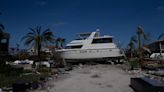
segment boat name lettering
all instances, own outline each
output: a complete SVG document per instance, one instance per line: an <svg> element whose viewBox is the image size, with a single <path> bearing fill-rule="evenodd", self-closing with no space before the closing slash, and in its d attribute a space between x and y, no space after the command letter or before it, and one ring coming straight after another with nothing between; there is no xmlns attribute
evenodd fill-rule
<svg viewBox="0 0 164 92"><path fill-rule="evenodd" d="M80 53L87 53L87 51L85 49L84 51L80 51Z"/></svg>

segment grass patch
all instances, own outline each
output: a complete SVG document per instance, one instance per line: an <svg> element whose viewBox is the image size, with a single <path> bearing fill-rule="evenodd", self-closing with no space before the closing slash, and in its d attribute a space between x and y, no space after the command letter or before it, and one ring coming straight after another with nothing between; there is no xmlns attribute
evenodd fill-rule
<svg viewBox="0 0 164 92"><path fill-rule="evenodd" d="M47 74L47 75L51 72L50 68L45 67L41 67L38 69L38 73L39 72L43 74Z"/></svg>
<svg viewBox="0 0 164 92"><path fill-rule="evenodd" d="M124 64L128 65L129 69L134 70L132 69L140 68L139 59L137 58L125 58L125 61L128 61Z"/></svg>
<svg viewBox="0 0 164 92"><path fill-rule="evenodd" d="M7 76L0 74L0 88L5 87L11 87L12 86L12 82L13 83L18 79L20 79L16 76Z"/></svg>
<svg viewBox="0 0 164 92"><path fill-rule="evenodd" d="M12 84L17 81L19 80L30 81L30 82L37 81L41 78L39 77L48 77L48 75L42 74L43 75L33 74L28 74L30 75L15 76L8 76L0 75L0 88L5 87L12 87Z"/></svg>
<svg viewBox="0 0 164 92"><path fill-rule="evenodd" d="M49 70L47 69L43 69L42 67L41 71L44 72L38 75L39 74L33 74L31 70L23 70L23 68L15 68L9 65L0 65L0 88L5 87L12 87L12 84L17 81L20 80L26 81L30 81L30 82L39 80L40 77L45 77L49 76L48 74ZM29 73L28 75L24 75L24 73Z"/></svg>

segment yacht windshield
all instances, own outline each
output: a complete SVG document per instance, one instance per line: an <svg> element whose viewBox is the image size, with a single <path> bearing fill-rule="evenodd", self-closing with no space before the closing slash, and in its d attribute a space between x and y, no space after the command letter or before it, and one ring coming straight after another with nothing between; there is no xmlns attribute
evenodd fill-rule
<svg viewBox="0 0 164 92"><path fill-rule="evenodd" d="M78 34L76 40L83 40L87 38L92 34L90 33L80 33L82 34Z"/></svg>
<svg viewBox="0 0 164 92"><path fill-rule="evenodd" d="M96 38L98 39L93 39L92 44L103 43L112 43L112 38Z"/></svg>

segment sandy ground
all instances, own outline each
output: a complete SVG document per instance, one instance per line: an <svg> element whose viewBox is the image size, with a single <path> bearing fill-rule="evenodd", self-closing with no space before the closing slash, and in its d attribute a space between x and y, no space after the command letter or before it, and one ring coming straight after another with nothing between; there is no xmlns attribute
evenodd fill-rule
<svg viewBox="0 0 164 92"><path fill-rule="evenodd" d="M93 66L88 65L84 65L79 67L73 69L73 70L68 72L68 74L60 75L58 79L56 80L50 81L50 84L54 86L52 87L51 88L50 86L49 91L43 91L39 90L38 92L134 92L129 86L130 82L130 78L134 75L129 74L116 66L112 65L91 65Z"/></svg>

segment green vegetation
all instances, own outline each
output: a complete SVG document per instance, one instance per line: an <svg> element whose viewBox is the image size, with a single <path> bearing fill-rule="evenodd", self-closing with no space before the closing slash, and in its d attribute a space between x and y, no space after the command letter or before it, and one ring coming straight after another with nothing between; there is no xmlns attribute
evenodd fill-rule
<svg viewBox="0 0 164 92"><path fill-rule="evenodd" d="M142 53L142 49L143 43L141 42L143 37L143 40L149 40L147 35L145 34L144 29L140 26L138 26L136 31L137 35L137 39L138 47L138 51L137 49L138 53L138 54L139 59L140 63L143 57L141 56L143 56Z"/></svg>
<svg viewBox="0 0 164 92"><path fill-rule="evenodd" d="M128 61L128 65L130 66L130 69L134 69L136 67L142 66L143 64L144 59L143 61L144 57L145 59L144 52L144 51L148 51L146 52L151 53L151 50L150 52L149 48L146 47L146 43L144 43L150 41L150 39L149 34L147 34L145 33L143 28L140 26L138 26L136 32L136 34L130 38L130 40L128 44L128 46L125 52L126 56L125 55L125 60ZM159 40L159 43L160 53L162 53L161 48L161 43L160 41L164 40L163 39L164 33L160 34L157 40L158 42Z"/></svg>
<svg viewBox="0 0 164 92"><path fill-rule="evenodd" d="M33 82L34 81L38 81L40 77L46 77L50 75L40 74L42 75L34 74L29 74L29 75L15 76L8 76L0 75L0 88L5 87L11 87L14 82L21 80Z"/></svg>
<svg viewBox="0 0 164 92"><path fill-rule="evenodd" d="M0 74L6 76L19 76L22 72L23 74L23 68L13 68L12 66L4 64L0 64L0 68L1 66L0 70Z"/></svg>
<svg viewBox="0 0 164 92"><path fill-rule="evenodd" d="M132 69L139 66L139 65L142 61L143 57L143 50L142 50L144 43L145 39L147 42L149 39L148 35L145 34L147 33L145 33L143 28L140 26L138 26L136 31L136 35L132 36L128 45L128 48L126 50L126 61L128 61L128 62L131 67L131 69Z"/></svg>
<svg viewBox="0 0 164 92"><path fill-rule="evenodd" d="M38 72L43 73L41 74L49 75L51 73L51 69L44 66L40 66L38 70Z"/></svg>
<svg viewBox="0 0 164 92"><path fill-rule="evenodd" d="M57 48L58 47L59 47L63 48L65 43L65 39L63 38L57 38L55 42Z"/></svg>
<svg viewBox="0 0 164 92"><path fill-rule="evenodd" d="M8 65L4 64L0 64L0 88L5 87L10 87L13 85L11 84L19 80L29 81L33 82L31 81L38 81L40 77L44 77L49 76L51 71L50 72L50 68L42 67L41 67L37 70L41 73L39 74L32 73L32 71L30 70L23 70L23 68L18 68ZM25 74L30 73L27 75Z"/></svg>
<svg viewBox="0 0 164 92"><path fill-rule="evenodd" d="M55 41L53 33L49 30L51 29L47 29L42 32L42 31L41 27L37 26L36 28L30 28L30 32L29 32L21 39L25 41L24 44L28 46L31 45L33 48L34 46L34 51L37 52L38 57L40 58L41 52L42 47L46 45L48 44L46 43L53 43Z"/></svg>
<svg viewBox="0 0 164 92"><path fill-rule="evenodd" d="M14 81L16 77L20 76L21 73L23 73L23 69L21 68L14 68L9 65L4 64L0 64L0 87L5 86L9 86L12 82L13 84L13 80Z"/></svg>
<svg viewBox="0 0 164 92"><path fill-rule="evenodd" d="M131 58L134 57L135 53L135 43L137 42L135 38L135 36L133 36L133 38L132 36L128 45L128 53L130 53L130 56Z"/></svg>
<svg viewBox="0 0 164 92"><path fill-rule="evenodd" d="M4 55L2 55L3 58L0 57L0 88L7 87L11 87L13 83L19 80L30 81L38 81L40 77L44 77L49 76L50 71L51 72L49 68L43 67L41 67L37 70L41 73L40 74L36 74L31 71L33 70L25 70L21 67L13 65L5 64L9 57L4 57ZM51 29L42 30L42 28L38 26L35 28L30 28L30 32L29 32L21 39L23 40L25 45L29 46L34 47L35 52L37 55L38 59L50 57L49 54L45 53L41 51L42 47L48 44L49 43L53 43L55 41L53 33L49 30ZM12 61L17 60L22 60L26 59L30 57L29 53L23 52L22 53L18 53L12 56ZM0 40L2 40L4 36L4 30L5 28L3 24L0 24ZM17 49L19 48L19 44L17 44ZM59 40L62 42L65 40ZM1 11L0 14L1 16ZM2 49L1 47L0 50Z"/></svg>
<svg viewBox="0 0 164 92"><path fill-rule="evenodd" d="M138 58L130 58L130 60L128 62L129 65L131 70L138 68L140 68L140 66L138 62L139 61Z"/></svg>

